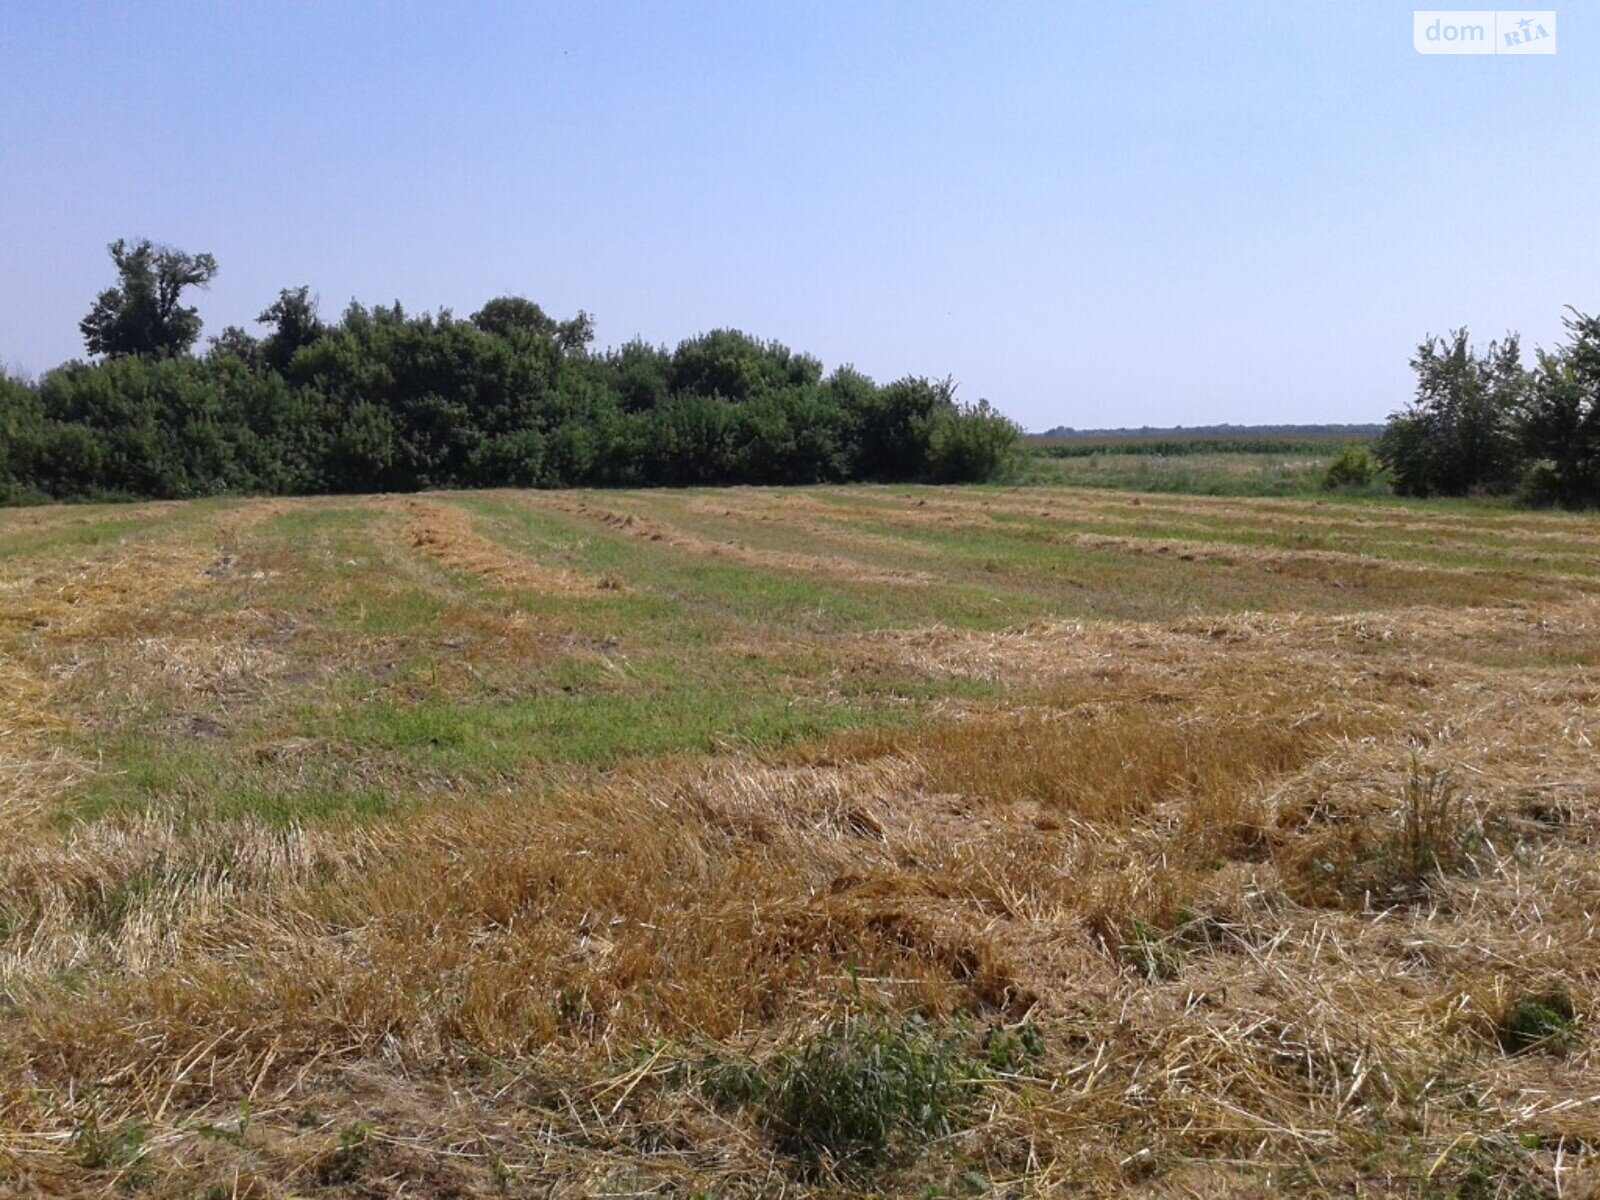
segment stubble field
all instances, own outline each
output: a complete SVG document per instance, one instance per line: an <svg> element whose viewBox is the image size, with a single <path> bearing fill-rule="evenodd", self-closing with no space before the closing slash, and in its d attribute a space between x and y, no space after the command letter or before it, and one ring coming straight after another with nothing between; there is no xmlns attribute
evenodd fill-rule
<svg viewBox="0 0 1600 1200"><path fill-rule="evenodd" d="M1583 517L1412 505L1144 495L1091 489L847 489L434 494L0 511L0 1193L183 1196L998 1194L1584 1196L1600 1164L1600 932L1600 524Z"/></svg>

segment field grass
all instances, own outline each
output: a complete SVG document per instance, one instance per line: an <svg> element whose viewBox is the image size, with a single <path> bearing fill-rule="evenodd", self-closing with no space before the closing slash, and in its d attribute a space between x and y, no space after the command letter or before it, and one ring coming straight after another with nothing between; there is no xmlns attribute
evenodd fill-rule
<svg viewBox="0 0 1600 1200"><path fill-rule="evenodd" d="M1345 499L1212 497L1088 488L854 487L586 493L495 492L11 510L0 526L0 1193L175 1197L979 1194L1585 1196L1600 1170L1600 760L1600 524L1581 516Z"/></svg>
<svg viewBox="0 0 1600 1200"><path fill-rule="evenodd" d="M1382 476L1368 485L1330 492L1323 486L1328 467L1343 448L1364 440L1343 435L1302 435L1293 436L1210 436L1028 437L1011 475L1014 483L1145 491L1192 495L1292 497L1321 497L1344 501L1388 497L1391 491Z"/></svg>
<svg viewBox="0 0 1600 1200"><path fill-rule="evenodd" d="M1348 432L1244 433L1187 433L1174 430L1161 430L1148 433L1093 434L1087 433L1066 436L1046 434L1026 435L1024 449L1049 457L1065 458L1104 455L1160 456L1167 457L1216 453L1239 454L1301 454L1326 455L1335 453L1345 445L1370 442L1373 437Z"/></svg>

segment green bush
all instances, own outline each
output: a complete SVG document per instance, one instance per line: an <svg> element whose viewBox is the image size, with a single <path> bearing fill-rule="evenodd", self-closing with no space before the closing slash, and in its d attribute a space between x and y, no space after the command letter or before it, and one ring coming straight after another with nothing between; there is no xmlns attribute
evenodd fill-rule
<svg viewBox="0 0 1600 1200"><path fill-rule="evenodd" d="M1524 502L1582 508L1600 504L1600 318L1573 312L1565 322L1570 341L1552 352L1539 352L1534 370L1522 367L1518 338L1514 334L1478 353L1469 346L1466 330L1422 343L1412 364L1418 376L1417 399L1407 410L1394 414L1377 443L1377 454L1391 473L1397 493L1416 496L1518 493Z"/></svg>
<svg viewBox="0 0 1600 1200"><path fill-rule="evenodd" d="M1344 447L1329 465L1324 474L1323 487L1333 489L1369 486L1378 473L1378 464L1369 450L1364 446L1352 444Z"/></svg>
<svg viewBox="0 0 1600 1200"><path fill-rule="evenodd" d="M1518 489L1519 499L1532 507L1551 507L1561 503L1563 490L1561 476L1554 463L1546 460L1532 463L1524 470Z"/></svg>
<svg viewBox="0 0 1600 1200"><path fill-rule="evenodd" d="M945 412L933 423L928 454L928 474L937 482L977 482L994 478L1005 468L1015 451L1021 436L1019 427L984 401L975 406L956 408Z"/></svg>
<svg viewBox="0 0 1600 1200"><path fill-rule="evenodd" d="M1446 338L1429 338L1421 344L1411 364L1417 376L1416 400L1406 411L1394 414L1377 443L1377 454L1392 474L1396 491L1403 495L1425 496L1511 492L1522 469L1517 423L1532 389L1532 375L1521 366L1519 337L1512 333L1479 352L1470 345L1468 331L1460 328Z"/></svg>

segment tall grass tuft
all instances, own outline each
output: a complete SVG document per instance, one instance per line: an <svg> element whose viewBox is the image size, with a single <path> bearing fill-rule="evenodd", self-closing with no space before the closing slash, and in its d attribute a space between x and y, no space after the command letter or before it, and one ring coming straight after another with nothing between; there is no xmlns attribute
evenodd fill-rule
<svg viewBox="0 0 1600 1200"><path fill-rule="evenodd" d="M969 1056L960 1037L936 1031L916 1016L899 1020L873 1013L857 1013L831 1024L779 1060L764 1117L779 1146L813 1168L845 1172L875 1166L903 1151L953 1132L970 1110L981 1066Z"/></svg>
<svg viewBox="0 0 1600 1200"><path fill-rule="evenodd" d="M1414 761L1404 786L1401 828L1396 842L1395 873L1400 882L1416 886L1435 875L1457 869L1465 853L1466 828L1460 793L1448 769L1424 768Z"/></svg>

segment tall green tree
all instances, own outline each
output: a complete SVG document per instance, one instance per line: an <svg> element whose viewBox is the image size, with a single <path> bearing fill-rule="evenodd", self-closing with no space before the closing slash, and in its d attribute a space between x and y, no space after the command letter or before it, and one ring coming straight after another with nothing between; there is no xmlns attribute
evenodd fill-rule
<svg viewBox="0 0 1600 1200"><path fill-rule="evenodd" d="M302 286L295 289L283 289L275 302L258 315L257 323L272 326L272 332L260 341L261 360L268 369L281 373L285 372L297 351L311 344L323 335L325 327L318 315L316 301L310 297L310 287Z"/></svg>
<svg viewBox="0 0 1600 1200"><path fill-rule="evenodd" d="M1574 312L1564 321L1572 340L1566 347L1542 355L1523 427L1524 444L1534 462L1527 481L1530 500L1574 507L1600 505L1600 318Z"/></svg>
<svg viewBox="0 0 1600 1200"><path fill-rule="evenodd" d="M1463 327L1446 338L1430 337L1420 344L1411 365L1417 376L1416 400L1405 412L1394 414L1377 444L1377 454L1392 473L1396 492L1418 496L1511 492L1517 485L1523 461L1519 433L1531 387L1531 376L1521 363L1520 340L1514 332L1479 352L1471 346L1468 331Z"/></svg>
<svg viewBox="0 0 1600 1200"><path fill-rule="evenodd" d="M217 273L217 263L210 253L190 254L143 239L132 244L120 238L107 248L118 273L118 284L101 292L87 316L79 323L89 354L108 357L177 355L187 352L199 337L201 324L197 309L180 304L185 289L207 286Z"/></svg>
<svg viewBox="0 0 1600 1200"><path fill-rule="evenodd" d="M503 338L529 337L553 342L564 355L576 355L585 353L594 336L594 324L591 316L583 310L567 321L558 321L547 315L537 303L520 296L506 296L492 299L470 318L473 324L484 331Z"/></svg>

